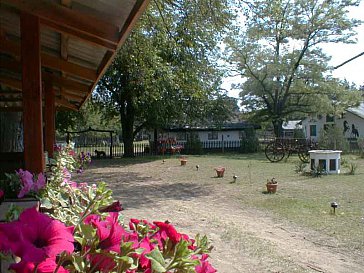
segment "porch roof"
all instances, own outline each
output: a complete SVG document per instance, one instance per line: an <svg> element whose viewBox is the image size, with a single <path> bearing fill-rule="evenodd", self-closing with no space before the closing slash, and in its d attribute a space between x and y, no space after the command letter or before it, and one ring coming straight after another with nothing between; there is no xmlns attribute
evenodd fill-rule
<svg viewBox="0 0 364 273"><path fill-rule="evenodd" d="M21 47L20 14L24 12L31 14L39 18L41 26L40 34L41 56L41 66L42 80L50 82L55 93L56 106L73 110L78 110L88 97L111 62L118 48L122 45L138 19L148 4L149 0L36 0L29 1L13 0L0 0L0 111L22 111L23 104L22 81Z"/></svg>

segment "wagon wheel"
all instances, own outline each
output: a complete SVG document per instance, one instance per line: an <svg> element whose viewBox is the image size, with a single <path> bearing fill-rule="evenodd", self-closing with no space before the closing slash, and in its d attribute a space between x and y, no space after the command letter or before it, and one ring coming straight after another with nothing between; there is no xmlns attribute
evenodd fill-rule
<svg viewBox="0 0 364 273"><path fill-rule="evenodd" d="M265 154L268 160L272 162L276 162L280 161L284 158L285 154L284 148L282 144L278 143L271 143L267 145L265 149Z"/></svg>
<svg viewBox="0 0 364 273"><path fill-rule="evenodd" d="M308 149L302 148L300 148L298 152L298 156L300 160L304 163L309 163L309 154Z"/></svg>

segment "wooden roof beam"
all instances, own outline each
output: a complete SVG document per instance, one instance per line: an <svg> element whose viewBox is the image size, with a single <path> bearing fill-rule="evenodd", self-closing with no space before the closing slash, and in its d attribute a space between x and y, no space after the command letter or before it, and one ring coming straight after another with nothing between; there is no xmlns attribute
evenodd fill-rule
<svg viewBox="0 0 364 273"><path fill-rule="evenodd" d="M78 107L75 105L71 103L66 99L63 97L60 98L56 97L55 100L57 106L62 106L71 110L78 111Z"/></svg>
<svg viewBox="0 0 364 273"><path fill-rule="evenodd" d="M13 89L22 91L22 85L21 80L15 79L13 78L0 75L0 80L1 84L2 84Z"/></svg>
<svg viewBox="0 0 364 273"><path fill-rule="evenodd" d="M124 43L130 33L135 25L137 21L147 7L150 1L151 0L137 0L124 24L123 28L121 30L119 36L118 45L119 49ZM108 51L107 51L101 63L98 68L98 77L96 81L94 83L91 89L92 91L98 82L104 74L116 55L116 52ZM88 97L86 97L84 101L88 100L87 99L91 94L91 91L88 96Z"/></svg>
<svg viewBox="0 0 364 273"><path fill-rule="evenodd" d="M52 85L61 88L74 91L78 93L82 96L86 95L90 90L91 86L83 84L73 80L60 77L49 72L44 72L43 70L42 75L42 80L50 80L52 83ZM21 73L21 63L17 61L13 60L0 61L0 67L16 73ZM0 79L4 79L4 85L7 85L8 82L8 86L13 87L13 88L18 87L17 80L12 78L2 77ZM18 81L20 82L20 78Z"/></svg>
<svg viewBox="0 0 364 273"><path fill-rule="evenodd" d="M95 70L84 67L77 64L72 63L62 59L60 57L56 57L45 53L41 53L41 60L42 66L52 68L68 74L74 75L87 80L94 81L97 79L97 73ZM0 51L14 56L19 58L20 54L20 45L15 42L7 40L2 40L0 44Z"/></svg>
<svg viewBox="0 0 364 273"><path fill-rule="evenodd" d="M93 44L107 48L114 51L117 49L120 34L117 26L110 24L99 18L85 14L81 14L81 13L50 1L40 0L25 1L21 0L1 0L1 3L6 5L34 15L40 18L41 24L62 33L65 33L81 39Z"/></svg>

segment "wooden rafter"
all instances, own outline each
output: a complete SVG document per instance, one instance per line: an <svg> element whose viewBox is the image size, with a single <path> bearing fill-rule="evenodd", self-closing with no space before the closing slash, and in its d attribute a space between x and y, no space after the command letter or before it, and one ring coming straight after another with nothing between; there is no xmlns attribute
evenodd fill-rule
<svg viewBox="0 0 364 273"><path fill-rule="evenodd" d="M56 86L60 88L64 88L66 90L70 90L74 91L78 93L82 96L86 95L89 91L91 87L89 86L70 79L66 79L56 75L49 72L42 72L42 78L45 80L50 80L54 86ZM0 63L0 68L5 69L12 72L19 73L21 72L21 63L17 61L13 60L9 60ZM0 81L5 85L13 88L21 91L21 83L19 78L19 80L12 78L4 76L0 76Z"/></svg>
<svg viewBox="0 0 364 273"><path fill-rule="evenodd" d="M78 111L78 107L73 104L71 104L68 100L63 97L60 98L56 97L55 101L58 106L62 106L69 109L74 111Z"/></svg>
<svg viewBox="0 0 364 273"><path fill-rule="evenodd" d="M107 48L111 50L116 50L119 39L119 28L99 18L85 14L76 11L50 1L40 0L25 1L23 0L1 0L1 3L6 5L34 15L40 18L40 23L59 32L71 35L87 41L87 42Z"/></svg>
<svg viewBox="0 0 364 273"><path fill-rule="evenodd" d="M55 69L68 74L74 75L87 80L94 81L98 78L95 70L81 66L82 65L75 64L64 60L59 57L54 56L47 54L43 52L41 55L42 66ZM20 54L20 45L15 42L7 40L2 40L0 44L0 51L14 56L19 58Z"/></svg>
<svg viewBox="0 0 364 273"><path fill-rule="evenodd" d="M129 34L131 32L137 21L148 5L149 4L149 0L145 1L136 1L136 2L128 17L125 22L124 26L121 30L119 36L118 44L118 48L119 48L123 45ZM107 51L102 61L97 70L98 74L98 76L91 89L92 90L94 89L98 82L104 74L111 63L117 52ZM90 97L91 93L89 93Z"/></svg>

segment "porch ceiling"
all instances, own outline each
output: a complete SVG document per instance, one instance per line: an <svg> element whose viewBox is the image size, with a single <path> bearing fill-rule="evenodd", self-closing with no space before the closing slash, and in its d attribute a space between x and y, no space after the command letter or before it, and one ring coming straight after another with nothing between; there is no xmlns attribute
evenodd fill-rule
<svg viewBox="0 0 364 273"><path fill-rule="evenodd" d="M0 0L0 111L22 111L21 55L20 44L20 12L26 12L39 17L41 26L41 49L42 81L51 81L56 97L56 106L73 110L78 110L88 97L111 62L117 50L123 43L150 0L34 0L30 1L20 0Z"/></svg>

